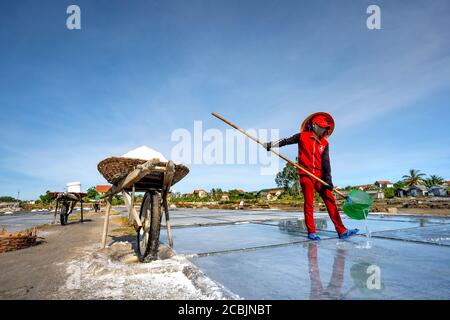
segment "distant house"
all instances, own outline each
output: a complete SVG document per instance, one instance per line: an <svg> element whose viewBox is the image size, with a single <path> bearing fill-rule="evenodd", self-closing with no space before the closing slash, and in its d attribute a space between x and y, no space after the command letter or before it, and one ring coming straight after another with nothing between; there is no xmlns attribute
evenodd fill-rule
<svg viewBox="0 0 450 320"><path fill-rule="evenodd" d="M229 200L229 196L227 192L223 192L225 193L222 193L221 198L222 201L227 201Z"/></svg>
<svg viewBox="0 0 450 320"><path fill-rule="evenodd" d="M428 195L432 196L436 196L438 197L443 196L447 196L447 192L446 188L445 188L441 186L433 186L428 189Z"/></svg>
<svg viewBox="0 0 450 320"><path fill-rule="evenodd" d="M273 200L277 200L279 196L283 193L283 190L278 189L274 189L267 192L266 199L270 201Z"/></svg>
<svg viewBox="0 0 450 320"><path fill-rule="evenodd" d="M193 194L199 196L200 198L204 198L208 196L208 192L204 190L200 189L196 190L195 191L194 189Z"/></svg>
<svg viewBox="0 0 450 320"><path fill-rule="evenodd" d="M101 195L99 196L104 196L106 193L107 192L111 189L111 185L96 185L95 190Z"/></svg>
<svg viewBox="0 0 450 320"><path fill-rule="evenodd" d="M398 197L402 198L407 196L408 194L408 189L404 188L399 188L394 191L396 197Z"/></svg>
<svg viewBox="0 0 450 320"><path fill-rule="evenodd" d="M394 183L393 183L389 181L377 181L373 184L379 188L383 189L387 188L391 188L394 187Z"/></svg>
<svg viewBox="0 0 450 320"><path fill-rule="evenodd" d="M269 192L274 191L278 191L282 192L280 194L284 191L284 188L280 187L282 188L265 189L263 189L257 192L256 195L260 198L265 198L267 199ZM271 193L274 194L274 192ZM275 193L276 195L276 192Z"/></svg>
<svg viewBox="0 0 450 320"><path fill-rule="evenodd" d="M428 190L426 186L420 185L415 185L408 189L408 195L411 197L419 197L428 195Z"/></svg>
<svg viewBox="0 0 450 320"><path fill-rule="evenodd" d="M382 190L368 190L370 191L366 191L366 193L373 197L375 199L383 199L385 198L384 193Z"/></svg>
<svg viewBox="0 0 450 320"><path fill-rule="evenodd" d="M275 188L273 189L263 189L258 192L258 197L267 199L268 200L275 200L284 192L284 188Z"/></svg>
<svg viewBox="0 0 450 320"><path fill-rule="evenodd" d="M356 188L362 191L363 191L369 188L375 186L372 184L367 184L365 185L360 185L356 186Z"/></svg>

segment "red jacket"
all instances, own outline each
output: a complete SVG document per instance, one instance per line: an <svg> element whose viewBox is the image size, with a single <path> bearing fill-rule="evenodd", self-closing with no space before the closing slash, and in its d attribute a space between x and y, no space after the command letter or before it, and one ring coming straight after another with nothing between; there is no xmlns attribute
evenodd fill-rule
<svg viewBox="0 0 450 320"><path fill-rule="evenodd" d="M311 131L304 131L287 138L281 139L275 142L271 143L271 146L276 147L283 147L283 146L298 143L298 161L299 165L323 180L328 183L332 184L331 169L329 155L329 148L328 141L324 138L318 139ZM308 175L300 170L298 170L299 176Z"/></svg>
<svg viewBox="0 0 450 320"><path fill-rule="evenodd" d="M328 143L325 137L319 140L312 132L305 131L300 133L299 137L298 148L298 159L299 165L320 178L322 176L323 162L323 156L326 150L328 150ZM299 170L299 175L306 175L303 171Z"/></svg>

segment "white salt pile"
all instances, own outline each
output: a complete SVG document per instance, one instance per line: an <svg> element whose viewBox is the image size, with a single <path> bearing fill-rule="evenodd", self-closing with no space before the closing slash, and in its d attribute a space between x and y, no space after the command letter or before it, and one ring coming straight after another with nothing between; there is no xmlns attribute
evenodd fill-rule
<svg viewBox="0 0 450 320"><path fill-rule="evenodd" d="M219 283L212 280L185 257L176 255L166 259L153 261L149 263L135 263L127 262L125 258L130 255L135 256L132 244L128 242L117 242L105 249L98 251L98 244L87 247L83 254L77 257L72 261L62 263L65 267L68 276L65 283L58 292L57 299L86 299L151 300L159 299L164 300L172 299L183 300L207 300L230 299L241 299Z"/></svg>
<svg viewBox="0 0 450 320"><path fill-rule="evenodd" d="M122 157L129 158L145 160L149 160L157 158L158 159L162 162L167 162L168 160L159 152L146 146L142 146L140 147L132 150L123 155L122 156Z"/></svg>

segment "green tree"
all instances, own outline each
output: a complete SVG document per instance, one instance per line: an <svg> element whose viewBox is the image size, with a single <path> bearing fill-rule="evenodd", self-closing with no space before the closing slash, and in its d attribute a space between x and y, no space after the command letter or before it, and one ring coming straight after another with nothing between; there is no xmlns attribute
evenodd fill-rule
<svg viewBox="0 0 450 320"><path fill-rule="evenodd" d="M48 189L44 195L40 195L39 199L42 204L50 204L52 201L52 199L49 195L49 191L50 192Z"/></svg>
<svg viewBox="0 0 450 320"><path fill-rule="evenodd" d="M384 194L385 198L391 199L389 198L394 198L395 194L394 190L396 189L390 187L389 188L385 188L384 190Z"/></svg>
<svg viewBox="0 0 450 320"><path fill-rule="evenodd" d="M300 188L298 172L296 168L292 165L290 163L286 163L286 164L282 170L276 175L275 182L276 183L278 187L283 187L287 192L295 194L299 194L300 192ZM298 161L298 159L295 160Z"/></svg>
<svg viewBox="0 0 450 320"><path fill-rule="evenodd" d="M430 175L430 177L426 179L425 180L424 182L427 187L431 187L437 185L442 185L444 182L444 178L441 177L437 175Z"/></svg>
<svg viewBox="0 0 450 320"><path fill-rule="evenodd" d="M14 198L9 196L1 196L0 198L0 202L15 202L18 200Z"/></svg>
<svg viewBox="0 0 450 320"><path fill-rule="evenodd" d="M394 185L394 189L398 189L406 187L405 186L405 185L404 181L400 180L401 181L397 181Z"/></svg>
<svg viewBox="0 0 450 320"><path fill-rule="evenodd" d="M415 185L419 185L424 183L424 178L425 174L420 172L420 170L410 169L409 171L409 175L405 175L403 176L404 182L406 186L411 187Z"/></svg>
<svg viewBox="0 0 450 320"><path fill-rule="evenodd" d="M252 199L256 199L258 197L254 194L250 193L244 193L243 198L246 199L250 199L248 200Z"/></svg>
<svg viewBox="0 0 450 320"><path fill-rule="evenodd" d="M87 194L86 197L90 199L96 199L100 196L98 192L96 191L95 187L92 187L87 190Z"/></svg>
<svg viewBox="0 0 450 320"><path fill-rule="evenodd" d="M112 205L123 205L125 204L123 198L123 196L118 194L116 194L115 196L114 194L112 201Z"/></svg>
<svg viewBox="0 0 450 320"><path fill-rule="evenodd" d="M211 197L216 200L220 199L223 193L222 189L218 188L212 188L210 192Z"/></svg>
<svg viewBox="0 0 450 320"><path fill-rule="evenodd" d="M241 192L239 190L235 189L228 191L228 195L230 199L237 199L241 198Z"/></svg>
<svg viewBox="0 0 450 320"><path fill-rule="evenodd" d="M141 204L143 200L143 195L141 194L137 195L135 197L135 203L137 204Z"/></svg>

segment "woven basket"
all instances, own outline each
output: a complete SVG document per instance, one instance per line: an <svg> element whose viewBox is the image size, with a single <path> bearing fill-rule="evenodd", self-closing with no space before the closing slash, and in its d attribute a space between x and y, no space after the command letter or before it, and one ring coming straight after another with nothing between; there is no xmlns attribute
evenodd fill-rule
<svg viewBox="0 0 450 320"><path fill-rule="evenodd" d="M17 250L32 246L36 243L37 236L36 233L36 229L30 229L22 231L12 233L8 232L4 227L0 231L0 253L4 252Z"/></svg>
<svg viewBox="0 0 450 320"><path fill-rule="evenodd" d="M98 170L109 183L115 184L125 177L131 172L139 165L144 164L148 160L135 159L131 158L115 157L111 157L101 161L98 165ZM180 164L175 164L175 170L174 177L172 182L172 186L173 185L178 182L182 179L189 173L189 169L185 166ZM155 171L150 173L144 178L148 182L162 183L163 177L163 173L159 171ZM165 162L161 162L156 165L158 166L165 167L167 163Z"/></svg>

